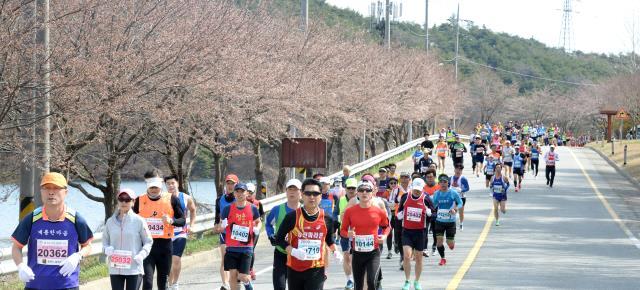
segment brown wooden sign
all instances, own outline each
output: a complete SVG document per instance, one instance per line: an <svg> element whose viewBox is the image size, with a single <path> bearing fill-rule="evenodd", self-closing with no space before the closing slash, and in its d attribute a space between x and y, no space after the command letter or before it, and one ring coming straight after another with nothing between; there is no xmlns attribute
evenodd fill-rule
<svg viewBox="0 0 640 290"><path fill-rule="evenodd" d="M326 140L314 138L286 138L282 140L281 155L281 166L284 167L312 168L326 168L327 162L327 147Z"/></svg>

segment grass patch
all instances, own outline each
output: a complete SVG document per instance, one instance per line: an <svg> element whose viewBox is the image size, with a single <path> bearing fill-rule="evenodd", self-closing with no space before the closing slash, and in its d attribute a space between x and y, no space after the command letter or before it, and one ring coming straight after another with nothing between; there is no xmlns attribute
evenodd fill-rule
<svg viewBox="0 0 640 290"><path fill-rule="evenodd" d="M611 143L593 142L586 144L587 147L590 147L600 152L632 176L638 180L640 180L640 140L622 140L614 142L614 155L611 154ZM624 165L624 146L627 145L627 166Z"/></svg>
<svg viewBox="0 0 640 290"><path fill-rule="evenodd" d="M415 150L415 147L413 147L408 150L400 154L396 155L393 157L386 159L379 163L373 166L354 175L354 178L359 179L365 173L370 173L374 174L374 175L378 173L379 168L383 167L391 163L397 163L404 160L408 158L412 155Z"/></svg>
<svg viewBox="0 0 640 290"><path fill-rule="evenodd" d="M108 267L99 254L94 256L86 257L81 261L80 284L84 284L99 279L108 277ZM185 255L191 255L198 252L211 250L219 244L218 234L215 234L211 231L206 231L201 238L190 237L185 249ZM24 289L24 283L19 280L17 273L0 276L0 289L13 290L19 290Z"/></svg>

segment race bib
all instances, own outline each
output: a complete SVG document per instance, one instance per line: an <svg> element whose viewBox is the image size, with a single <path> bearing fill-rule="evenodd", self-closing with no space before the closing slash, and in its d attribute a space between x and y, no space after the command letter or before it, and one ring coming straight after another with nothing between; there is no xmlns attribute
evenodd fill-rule
<svg viewBox="0 0 640 290"><path fill-rule="evenodd" d="M242 242L248 242L249 236L249 227L237 225L238 224L234 224L231 231L231 239Z"/></svg>
<svg viewBox="0 0 640 290"><path fill-rule="evenodd" d="M298 248L305 251L306 255L306 259L304 260L318 260L322 257L320 252L321 248L321 240L319 240L299 239L301 240L298 240Z"/></svg>
<svg viewBox="0 0 640 290"><path fill-rule="evenodd" d="M154 236L163 235L164 231L164 223L163 223L161 218L146 218L148 228L152 236Z"/></svg>
<svg viewBox="0 0 640 290"><path fill-rule="evenodd" d="M440 219L451 219L451 215L449 211L450 210L444 209L438 209L437 214L437 218Z"/></svg>
<svg viewBox="0 0 640 290"><path fill-rule="evenodd" d="M457 159L458 158L461 158L463 156L463 152L459 150L457 150L455 155Z"/></svg>
<svg viewBox="0 0 640 290"><path fill-rule="evenodd" d="M532 158L534 159L538 159L539 155L539 153L531 153Z"/></svg>
<svg viewBox="0 0 640 290"><path fill-rule="evenodd" d="M408 222L409 221L417 222L421 221L422 213L422 209L419 208L409 207L408 206L406 214Z"/></svg>
<svg viewBox="0 0 640 290"><path fill-rule="evenodd" d="M494 193L504 193L504 188L501 186L497 187L494 187Z"/></svg>
<svg viewBox="0 0 640 290"><path fill-rule="evenodd" d="M374 236L372 235L357 235L356 234L354 244L355 242L355 250L359 252L370 252L374 250Z"/></svg>
<svg viewBox="0 0 640 290"><path fill-rule="evenodd" d="M67 258L68 254L68 240L54 240L38 239L36 246L37 254L36 252L37 259L37 263L43 265L59 265Z"/></svg>
<svg viewBox="0 0 640 290"><path fill-rule="evenodd" d="M428 168L429 167L423 166L420 168L420 172L426 172Z"/></svg>
<svg viewBox="0 0 640 290"><path fill-rule="evenodd" d="M494 169L492 168L488 168L487 166L486 173L486 174L491 175L495 174L494 173Z"/></svg>
<svg viewBox="0 0 640 290"><path fill-rule="evenodd" d="M482 147L477 147L476 149L476 153L480 154L484 152L484 148Z"/></svg>
<svg viewBox="0 0 640 290"><path fill-rule="evenodd" d="M109 258L109 265L111 268L120 269L129 269L131 268L132 260L132 252L130 251L119 250L115 250L111 256Z"/></svg>

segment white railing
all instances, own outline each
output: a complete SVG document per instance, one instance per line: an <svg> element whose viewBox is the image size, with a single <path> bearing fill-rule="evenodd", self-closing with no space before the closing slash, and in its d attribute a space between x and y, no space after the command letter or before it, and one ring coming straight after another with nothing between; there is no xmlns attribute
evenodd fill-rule
<svg viewBox="0 0 640 290"><path fill-rule="evenodd" d="M363 172L393 157L403 153L413 148L424 141L424 136L390 150L363 161L352 166L351 171L353 175ZM213 229L214 225L214 214L210 213L198 216L196 222L191 230L191 233L200 234L207 230ZM0 262L0 274L4 274L16 272L17 268L13 262L11 255L11 248L3 248L1 253ZM286 201L286 195L283 193L260 200L262 201L264 212L268 212L273 208ZM94 238L92 244L92 250L91 255L98 255L102 253L102 232L94 233ZM331 179L338 177L342 177L342 171L327 176ZM438 135L430 135L429 140L438 140ZM468 135L460 135L461 139L469 139ZM26 247L22 254L26 256Z"/></svg>

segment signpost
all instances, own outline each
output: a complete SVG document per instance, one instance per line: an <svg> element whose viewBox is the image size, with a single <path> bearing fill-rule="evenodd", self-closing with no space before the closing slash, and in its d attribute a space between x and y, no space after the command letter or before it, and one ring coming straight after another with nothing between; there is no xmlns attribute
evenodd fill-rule
<svg viewBox="0 0 640 290"><path fill-rule="evenodd" d="M286 138L282 140L281 163L281 167L290 167L303 169L318 168L327 168L327 147L326 140L314 138ZM310 170L304 170L308 173Z"/></svg>
<svg viewBox="0 0 640 290"><path fill-rule="evenodd" d="M616 112L615 119L620 120L619 131L619 139L622 140L624 139L623 130L624 125L624 121L629 119L630 117L628 113L622 108L621 108Z"/></svg>

